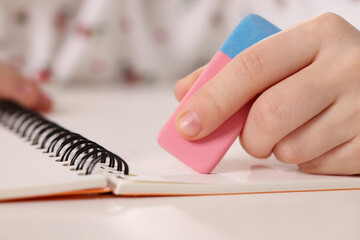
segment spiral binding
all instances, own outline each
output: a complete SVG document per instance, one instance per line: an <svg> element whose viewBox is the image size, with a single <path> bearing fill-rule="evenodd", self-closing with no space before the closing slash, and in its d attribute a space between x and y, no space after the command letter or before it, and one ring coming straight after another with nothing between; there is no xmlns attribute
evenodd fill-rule
<svg viewBox="0 0 360 240"><path fill-rule="evenodd" d="M70 166L76 166L74 170L83 170L86 165L85 175L91 174L96 164L101 163L108 163L108 167L113 168L117 165L116 170L127 175L129 174L129 168L126 162L119 156L107 150L98 144L76 133L70 131L47 119L39 114L26 109L13 102L7 101L0 101L0 122L14 132L31 142L32 145L38 145L40 149L46 149L45 153L54 153L54 157L60 157L59 161L64 162L68 161Z"/></svg>

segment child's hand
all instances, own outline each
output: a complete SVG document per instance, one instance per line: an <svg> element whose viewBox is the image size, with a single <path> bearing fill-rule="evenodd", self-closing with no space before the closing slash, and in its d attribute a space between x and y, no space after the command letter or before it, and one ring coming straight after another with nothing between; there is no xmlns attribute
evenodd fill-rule
<svg viewBox="0 0 360 240"><path fill-rule="evenodd" d="M46 111L50 110L52 105L51 101L45 94L41 92L37 85L33 82L27 81L12 67L3 63L0 63L0 99L5 99L12 100L28 108L33 109L37 111Z"/></svg>
<svg viewBox="0 0 360 240"><path fill-rule="evenodd" d="M176 130L186 139L195 140L208 135L251 99L260 94L251 109L240 137L244 149L250 154L259 158L265 158L273 152L281 162L298 164L301 170L311 173L328 174L360 174L360 32L342 18L332 13L326 13L300 23L288 29L270 37L252 46L238 55L211 80L188 100L180 109L176 118ZM176 84L175 93L178 99L182 98L201 72L199 69ZM182 123L182 117L186 115L187 120Z"/></svg>

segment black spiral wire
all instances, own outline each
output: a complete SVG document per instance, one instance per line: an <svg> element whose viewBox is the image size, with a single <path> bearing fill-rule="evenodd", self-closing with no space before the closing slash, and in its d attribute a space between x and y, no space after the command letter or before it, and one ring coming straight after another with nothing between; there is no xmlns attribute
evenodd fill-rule
<svg viewBox="0 0 360 240"><path fill-rule="evenodd" d="M46 149L45 153L53 153L55 157L59 157L59 162L69 162L69 166L76 166L74 170L83 170L87 162L89 162L86 168L85 175L91 174L97 163L108 163L108 167L113 168L116 166L116 170L127 175L129 174L129 168L126 162L121 157L107 150L103 147L96 143L87 139L79 134L72 132L47 119L41 115L26 109L15 103L10 101L0 101L0 123L8 128L12 131L31 142L31 144L39 146L39 149Z"/></svg>

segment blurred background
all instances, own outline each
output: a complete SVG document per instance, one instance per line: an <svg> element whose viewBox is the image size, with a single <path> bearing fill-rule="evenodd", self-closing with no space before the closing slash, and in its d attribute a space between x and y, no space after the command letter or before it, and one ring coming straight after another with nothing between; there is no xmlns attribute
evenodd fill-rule
<svg viewBox="0 0 360 240"><path fill-rule="evenodd" d="M175 81L208 62L223 41L243 16L248 13L255 13L259 14L283 29L301 20L326 11L336 12L360 29L360 0L255 0L251 1L239 0L26 0L1 0L0 5L0 60L11 63L30 79L42 82L51 82L55 84L115 84L123 86L173 86Z"/></svg>

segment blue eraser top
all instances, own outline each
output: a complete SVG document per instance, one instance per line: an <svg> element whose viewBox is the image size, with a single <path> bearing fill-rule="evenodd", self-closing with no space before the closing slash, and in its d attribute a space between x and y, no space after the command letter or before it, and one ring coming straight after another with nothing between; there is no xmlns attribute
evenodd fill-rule
<svg viewBox="0 0 360 240"><path fill-rule="evenodd" d="M275 26L263 18L255 14L248 14L242 19L220 48L220 51L227 55L228 57L233 58L237 55L242 51L247 48L259 41L282 30Z"/></svg>

